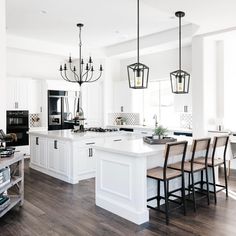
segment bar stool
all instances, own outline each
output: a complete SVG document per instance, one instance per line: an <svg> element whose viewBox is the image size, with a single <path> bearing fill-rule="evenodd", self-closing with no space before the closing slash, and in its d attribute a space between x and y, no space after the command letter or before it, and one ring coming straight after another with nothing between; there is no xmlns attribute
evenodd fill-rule
<svg viewBox="0 0 236 236"><path fill-rule="evenodd" d="M151 169L150 168L147 172L147 177L153 179L157 180L157 196L147 199L147 202L157 199L157 207L153 207L149 205L146 206L150 208L164 213L165 213L166 217L166 224L170 223L169 222L169 211L183 206L184 214L186 214L185 198L184 175L184 171L183 169L185 158L187 146L187 141L183 141L179 142L175 142L166 144L164 157L165 159L164 163L164 167L158 167ZM176 156L181 156L182 163L182 167L181 170L176 170L169 168L168 167L168 161L169 157L173 157ZM182 182L181 187L172 191L169 191L169 181L179 177L181 177ZM181 205L173 209L169 209L169 201L175 203ZM160 195L160 182L162 181L164 185L164 197ZM165 204L165 210L161 210L160 207L160 200L164 198ZM169 199L170 196L178 198L182 201L181 202L171 199ZM181 196L178 196L173 193L180 191L181 191Z"/></svg>
<svg viewBox="0 0 236 236"><path fill-rule="evenodd" d="M203 180L203 172L205 171L207 190L206 194L208 203L208 205L210 204L209 187L208 177L207 164L208 155L210 144L211 139L209 138L206 138L202 139L197 139L193 140L193 143L191 149L191 153L192 153L190 161L186 161L184 164L184 172L188 174L189 178L189 185L187 189L189 193L189 197L191 191L193 196L192 200L194 205L194 210L196 213L196 201L200 199L202 199L202 197L196 198L195 189L197 188L194 186L201 184ZM196 153L201 152L201 156L202 156L202 152L204 152L203 163L194 163L196 157ZM169 165L169 168L172 168L176 170L181 170L181 162ZM201 181L195 182L194 177L194 173L198 173L196 172L201 172ZM201 190L203 194L203 189L201 189Z"/></svg>
<svg viewBox="0 0 236 236"><path fill-rule="evenodd" d="M207 166L212 169L212 174L213 182L208 184L213 186L213 191L211 191L209 192L214 194L215 205L217 202L217 200L216 193L225 189L226 189L226 197L228 197L228 187L227 178L226 159L226 153L229 137L230 136L216 136L215 138L214 136L213 144L212 153L211 157L207 158ZM220 165L224 165L224 171L225 185L216 184L215 173L215 167L222 166ZM223 148L223 154L222 158L216 157L216 150L219 148ZM204 158L199 158L194 161L194 162L199 164L204 163ZM201 179L201 185L205 184L206 182L203 181L203 179ZM222 187L218 190L216 190L216 187Z"/></svg>

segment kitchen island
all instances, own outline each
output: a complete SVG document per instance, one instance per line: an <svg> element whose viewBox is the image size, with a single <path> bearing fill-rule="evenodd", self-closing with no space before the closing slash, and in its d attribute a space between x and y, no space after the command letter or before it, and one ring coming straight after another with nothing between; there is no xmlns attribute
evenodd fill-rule
<svg viewBox="0 0 236 236"><path fill-rule="evenodd" d="M165 145L151 145L144 143L142 139L135 139L112 144L105 142L103 144L95 146L96 156L96 205L103 208L128 220L137 224L141 224L147 222L149 219L149 212L147 208L147 198L156 196L157 190L157 184L155 180L147 179L146 175L148 169L164 165L164 153ZM179 187L181 184L181 178L170 181L170 189ZM178 141L187 140L188 142L188 152L192 142L192 138L186 137L177 137ZM181 160L177 157L168 159L170 164ZM200 176L197 172L195 176L196 181L200 180ZM188 184L188 178L185 178L186 187ZM161 195L163 195L163 188L161 184ZM186 155L186 160L190 158L190 155ZM209 176L211 181L211 173L209 170ZM156 201L150 204L155 204L156 206Z"/></svg>
<svg viewBox="0 0 236 236"><path fill-rule="evenodd" d="M110 132L91 132L75 133L70 130L56 130L54 131L35 131L29 132L30 140L30 168L72 184L77 184L81 180L95 177L95 169L96 165L95 160L95 152L93 148L96 145L100 145L104 142L108 143L119 142L126 140L133 139L133 135L122 131Z"/></svg>

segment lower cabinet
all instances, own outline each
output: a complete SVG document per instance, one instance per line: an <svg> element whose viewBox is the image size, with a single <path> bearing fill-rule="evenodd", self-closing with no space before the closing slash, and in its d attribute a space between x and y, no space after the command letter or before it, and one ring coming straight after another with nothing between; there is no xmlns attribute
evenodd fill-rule
<svg viewBox="0 0 236 236"><path fill-rule="evenodd" d="M31 162L35 165L42 167L47 167L47 139L42 137L35 136L31 136L30 139L30 148Z"/></svg>
<svg viewBox="0 0 236 236"><path fill-rule="evenodd" d="M48 169L55 172L56 173L64 175L68 175L69 171L70 153L68 142L64 142L60 140L50 139L49 138L47 142L47 146L48 154L47 152L48 160Z"/></svg>

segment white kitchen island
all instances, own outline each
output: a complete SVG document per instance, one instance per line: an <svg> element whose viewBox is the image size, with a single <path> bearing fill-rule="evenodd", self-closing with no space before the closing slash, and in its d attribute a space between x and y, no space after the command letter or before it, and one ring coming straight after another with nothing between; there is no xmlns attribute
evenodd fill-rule
<svg viewBox="0 0 236 236"><path fill-rule="evenodd" d="M157 192L157 185L155 180L147 179L146 174L148 169L155 167L164 165L164 153L165 145L151 145L144 143L142 139L137 139L135 140L123 141L119 143L114 143L112 144L104 142L103 144L95 146L96 154L96 205L97 205L111 212L137 224L141 224L147 222L149 219L149 211L147 208L147 198L155 196ZM170 181L170 189L181 185L181 179L180 179ZM192 142L192 138L183 137L179 137L178 140L189 140L188 150ZM170 159L169 164L180 160L179 158ZM188 185L188 177L184 180ZM200 174L194 178L199 178ZM161 186L161 195L163 194ZM189 155L185 158L188 159Z"/></svg>
<svg viewBox="0 0 236 236"><path fill-rule="evenodd" d="M105 142L107 143L120 142L126 140L133 139L134 135L121 131L100 133L102 132L94 132L74 133L69 130L56 130L54 131L33 131L29 132L30 140L30 168L31 168L51 176L72 184L77 184L81 180L95 177L96 162L95 159L96 154L93 148L96 145L101 145Z"/></svg>

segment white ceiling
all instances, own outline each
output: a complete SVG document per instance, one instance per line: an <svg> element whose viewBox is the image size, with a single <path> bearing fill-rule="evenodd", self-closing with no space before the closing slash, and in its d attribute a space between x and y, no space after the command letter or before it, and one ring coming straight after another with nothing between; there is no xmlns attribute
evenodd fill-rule
<svg viewBox="0 0 236 236"><path fill-rule="evenodd" d="M77 32L76 24L80 22L85 24L82 34L83 42L89 47L100 47L115 44L124 41L132 39L136 37L136 0L7 0L7 33L16 35L33 38L65 44L70 44L72 45L77 43ZM168 13L163 13L156 9L142 2L140 0L140 26L141 24L140 34L145 35L172 28L177 26L177 19L171 19L172 14ZM46 14L41 13L41 11L46 11Z"/></svg>
<svg viewBox="0 0 236 236"><path fill-rule="evenodd" d="M78 41L76 23L81 22L85 24L82 37L85 45L90 48L102 47L115 44L132 39L136 37L136 0L7 0L7 32L10 34L42 40L61 44L76 45ZM140 0L140 13L141 35L146 35L177 27L178 23L176 17L173 18L174 12L178 10L182 10L186 12L185 23L193 23L200 26L200 31L197 33L205 33L228 28L236 26L236 0ZM46 14L42 13L43 10Z"/></svg>

